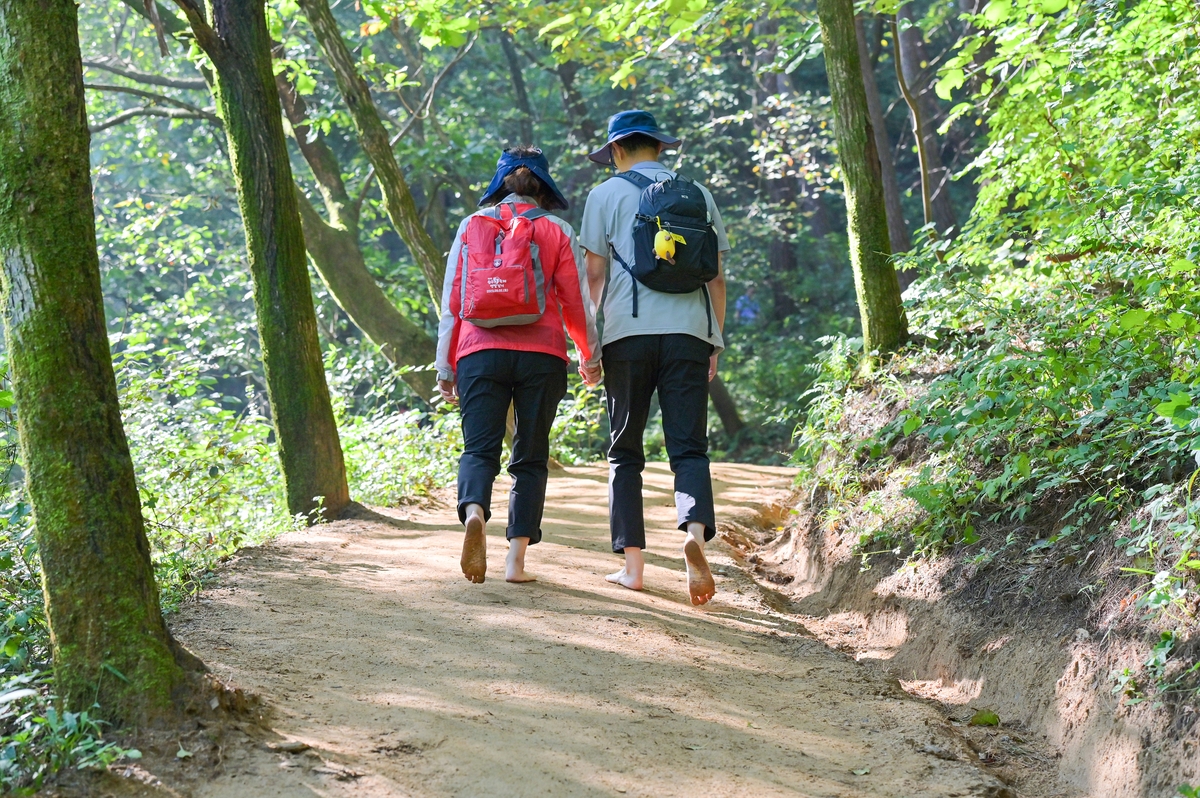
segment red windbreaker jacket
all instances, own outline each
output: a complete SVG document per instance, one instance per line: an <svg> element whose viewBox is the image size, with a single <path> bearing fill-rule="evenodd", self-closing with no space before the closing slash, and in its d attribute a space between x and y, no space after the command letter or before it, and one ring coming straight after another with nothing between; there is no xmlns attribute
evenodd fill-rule
<svg viewBox="0 0 1200 798"><path fill-rule="evenodd" d="M539 321L529 324L485 328L463 321L450 311L450 298L461 290L461 249L468 218L461 223L449 254L442 292L436 367L439 379L453 380L458 359L474 352L489 349L504 349L548 353L569 362L564 326L579 352L581 363L593 364L601 359L594 307L587 291L586 268L582 250L570 225L555 215L535 219L533 241L538 245L545 283L546 309ZM515 205L515 212L520 213L536 206L529 198L510 195L502 202Z"/></svg>

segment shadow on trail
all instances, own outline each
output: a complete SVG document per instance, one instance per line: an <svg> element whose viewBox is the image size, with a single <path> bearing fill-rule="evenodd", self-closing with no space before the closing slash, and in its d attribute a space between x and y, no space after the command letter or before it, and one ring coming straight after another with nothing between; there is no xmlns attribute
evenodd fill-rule
<svg viewBox="0 0 1200 798"><path fill-rule="evenodd" d="M893 692L887 684L773 616L746 579L720 576L718 599L706 610L688 603L681 557L665 556L681 543L672 507L646 502L649 544L646 591L631 592L602 580L620 561L609 552L606 481L599 469L572 469L551 479L543 542L529 550L527 565L540 581L522 586L503 582L503 503L496 504L489 536L489 580L470 585L457 570L462 534L451 507L425 512L415 522L357 508L352 519L288 536L225 573L207 611L193 612L179 624L179 636L203 655L218 675L261 693L276 710L276 730L363 774L344 789L318 773L230 769L198 793L198 798L225 798L253 794L348 796L608 796L617 793L660 796L739 795L827 798L971 795L972 769L919 755L906 740L929 739L930 712ZM738 504L766 481L790 481L787 471L731 469L717 486ZM647 485L661 492L671 475L658 465L647 468ZM935 788L940 777L954 788ZM853 773L866 767L871 780Z"/></svg>

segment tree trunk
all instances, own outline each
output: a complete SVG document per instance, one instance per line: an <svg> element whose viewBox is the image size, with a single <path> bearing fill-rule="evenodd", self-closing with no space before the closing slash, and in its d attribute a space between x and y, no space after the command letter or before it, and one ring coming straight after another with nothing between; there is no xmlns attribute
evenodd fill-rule
<svg viewBox="0 0 1200 798"><path fill-rule="evenodd" d="M590 117L587 101L575 82L580 68L579 62L567 61L556 65L555 72L561 84L561 98L570 126L566 136L569 149L577 155L593 146L598 135L597 127ZM560 176L559 188L571 204L571 209L564 214L578 229L585 191L592 185L595 170L583 164L565 171L565 176ZM568 163L572 160L588 162L581 158L564 160Z"/></svg>
<svg viewBox="0 0 1200 798"><path fill-rule="evenodd" d="M732 440L746 427L740 416L736 404L720 376L716 375L709 384L709 395L727 436Z"/></svg>
<svg viewBox="0 0 1200 798"><path fill-rule="evenodd" d="M520 145L533 145L533 121L534 115L529 99L523 75L522 65L511 36L506 30L499 30L499 40L508 64L516 102L517 110L521 113L518 121Z"/></svg>
<svg viewBox="0 0 1200 798"><path fill-rule="evenodd" d="M17 407L21 451L36 527L58 695L68 710L79 711L99 703L101 716L115 722L139 722L171 713L173 692L183 684L182 651L172 641L162 617L131 459L123 429L104 319L90 182L89 142L74 0L0 0L0 249L3 253L3 311Z"/></svg>
<svg viewBox="0 0 1200 798"><path fill-rule="evenodd" d="M911 2L900 6L897 15L900 25L897 53L905 81L915 98L920 118L920 136L925 150L932 216L940 235L958 226L949 191L950 174L942 159L941 145L936 130L939 109L933 93L934 70L927 68L929 61L922 32L916 23L916 8Z"/></svg>
<svg viewBox="0 0 1200 798"><path fill-rule="evenodd" d="M240 208L244 223L266 380L290 512L309 516L321 505L327 517L334 517L350 502L343 457L324 372L295 188L283 129L281 109L271 63L271 42L266 23L264 0L210 0L211 27L191 0L177 0L189 18L198 42L212 61L216 74L215 98L225 125Z"/></svg>
<svg viewBox="0 0 1200 798"><path fill-rule="evenodd" d="M862 16L856 14L855 23L861 69L871 123L875 134L876 148L880 162L891 249L893 254L907 251L912 247L906 221L904 217L898 180L872 60L870 56Z"/></svg>
<svg viewBox="0 0 1200 798"><path fill-rule="evenodd" d="M294 138L317 181L327 211L328 221L320 215L309 200L297 188L297 198L307 250L320 276L338 305L395 366L428 366L436 357L436 347L424 330L397 310L367 269L359 240L359 216L357 207L348 195L336 156L320 134L313 136L307 120L305 103L281 72L275 77L280 99ZM430 400L436 393L436 376L430 371L409 371L402 377L421 399Z"/></svg>
<svg viewBox="0 0 1200 798"><path fill-rule="evenodd" d="M334 72L340 91L353 119L360 144L372 165L380 183L385 209L393 225L409 249L427 281L434 313L440 312L440 295L445 266L443 255L424 227L409 187L396 159L378 111L370 94L368 85L358 72L353 58L343 39L327 0L300 0L300 5L308 19L326 60Z"/></svg>
<svg viewBox="0 0 1200 798"><path fill-rule="evenodd" d="M588 146L596 139L598 132L595 123L591 120L586 100L574 81L580 69L578 62L568 61L557 64L556 69L562 88L562 100L570 125L568 140L573 147Z"/></svg>
<svg viewBox="0 0 1200 798"><path fill-rule="evenodd" d="M896 349L907 337L907 325L901 302L899 284L890 256L890 247L880 165L860 67L852 0L818 0L817 7L832 102L839 161L843 175L847 208L849 246L866 354Z"/></svg>

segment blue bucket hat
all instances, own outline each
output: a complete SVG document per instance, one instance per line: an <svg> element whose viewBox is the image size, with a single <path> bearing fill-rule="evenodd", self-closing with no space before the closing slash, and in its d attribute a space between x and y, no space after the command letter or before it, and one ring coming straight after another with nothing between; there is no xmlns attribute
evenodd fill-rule
<svg viewBox="0 0 1200 798"><path fill-rule="evenodd" d="M615 142L634 134L645 134L665 144L670 148L678 147L681 143L680 139L662 133L659 129L656 121L651 113L641 110L630 110L617 113L610 118L608 125L608 138L604 146L589 154L589 159L596 163L606 166L612 165L611 145Z"/></svg>
<svg viewBox="0 0 1200 798"><path fill-rule="evenodd" d="M548 161L540 149L532 148L534 154L520 154L510 150L505 150L498 160L495 174L477 205L482 206L495 203L503 199L507 192L504 186L504 179L518 168L527 167L546 187L551 194L546 210L564 210L568 208L568 202L559 189L550 174Z"/></svg>

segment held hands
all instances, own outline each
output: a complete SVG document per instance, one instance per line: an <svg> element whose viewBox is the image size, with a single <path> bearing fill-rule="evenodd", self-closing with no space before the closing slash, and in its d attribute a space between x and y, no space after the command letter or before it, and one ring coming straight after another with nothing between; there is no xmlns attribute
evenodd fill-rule
<svg viewBox="0 0 1200 798"><path fill-rule="evenodd" d="M708 381L711 382L716 376L718 368L718 361L719 353L715 352L710 355L710 364L708 374Z"/></svg>
<svg viewBox="0 0 1200 798"><path fill-rule="evenodd" d="M585 384L590 387L596 386L600 382L602 374L602 367L599 361L595 365L591 366L584 364L579 367L579 372Z"/></svg>
<svg viewBox="0 0 1200 798"><path fill-rule="evenodd" d="M437 384L438 390L444 401L453 404L457 404L458 398L456 384L453 380L446 380L438 379Z"/></svg>

